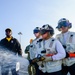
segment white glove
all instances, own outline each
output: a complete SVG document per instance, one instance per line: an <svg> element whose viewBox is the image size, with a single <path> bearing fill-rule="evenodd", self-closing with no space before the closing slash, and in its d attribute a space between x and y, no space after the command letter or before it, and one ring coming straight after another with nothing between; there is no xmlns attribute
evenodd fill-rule
<svg viewBox="0 0 75 75"><path fill-rule="evenodd" d="M44 59L45 62L50 61L52 61L53 60L51 56L47 57L48 56L44 56L45 60Z"/></svg>
<svg viewBox="0 0 75 75"><path fill-rule="evenodd" d="M41 66L42 65L42 61L37 62L38 65Z"/></svg>

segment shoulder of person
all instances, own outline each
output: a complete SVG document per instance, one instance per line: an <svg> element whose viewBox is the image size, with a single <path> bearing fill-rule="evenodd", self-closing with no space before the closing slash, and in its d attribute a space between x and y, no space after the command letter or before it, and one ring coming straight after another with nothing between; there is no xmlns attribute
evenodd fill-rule
<svg viewBox="0 0 75 75"><path fill-rule="evenodd" d="M51 38L52 41L55 42L59 42L59 40L55 38Z"/></svg>
<svg viewBox="0 0 75 75"><path fill-rule="evenodd" d="M5 41L6 39L7 38L3 38L2 40L1 38L1 41Z"/></svg>
<svg viewBox="0 0 75 75"><path fill-rule="evenodd" d="M60 34L58 34L54 37L59 38L61 36L61 32Z"/></svg>
<svg viewBox="0 0 75 75"><path fill-rule="evenodd" d="M13 41L18 42L19 42L16 38L12 38Z"/></svg>
<svg viewBox="0 0 75 75"><path fill-rule="evenodd" d="M35 39L37 38L33 39L33 41L37 40Z"/></svg>
<svg viewBox="0 0 75 75"><path fill-rule="evenodd" d="M30 46L31 45L27 45L26 48L29 48Z"/></svg>
<svg viewBox="0 0 75 75"><path fill-rule="evenodd" d="M75 35L75 32L69 32L69 35Z"/></svg>
<svg viewBox="0 0 75 75"><path fill-rule="evenodd" d="M36 40L37 39L33 39L32 43L34 43Z"/></svg>
<svg viewBox="0 0 75 75"><path fill-rule="evenodd" d="M5 45L6 39L7 38L4 38L0 40L0 45Z"/></svg>
<svg viewBox="0 0 75 75"><path fill-rule="evenodd" d="M41 38L37 40L37 43L42 42L44 40Z"/></svg>
<svg viewBox="0 0 75 75"><path fill-rule="evenodd" d="M12 38L12 39L17 41L17 39L13 37Z"/></svg>
<svg viewBox="0 0 75 75"><path fill-rule="evenodd" d="M32 43L34 44L37 43L37 39L35 38Z"/></svg>

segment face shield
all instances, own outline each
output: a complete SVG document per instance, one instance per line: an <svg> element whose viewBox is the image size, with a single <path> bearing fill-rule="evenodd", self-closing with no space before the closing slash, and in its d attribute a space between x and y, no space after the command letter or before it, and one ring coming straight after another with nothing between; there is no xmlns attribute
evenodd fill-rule
<svg viewBox="0 0 75 75"><path fill-rule="evenodd" d="M55 28L59 29L63 27L68 27L70 29L72 27L72 23L68 22L70 21L64 18L60 19L58 22L58 26Z"/></svg>
<svg viewBox="0 0 75 75"><path fill-rule="evenodd" d="M40 32L39 30L34 30L33 32L34 34Z"/></svg>
<svg viewBox="0 0 75 75"><path fill-rule="evenodd" d="M40 31L41 35L46 34L44 33L49 32L49 30L41 29Z"/></svg>
<svg viewBox="0 0 75 75"><path fill-rule="evenodd" d="M68 27L68 22L67 24L65 20L64 22L62 22L58 23L58 28L62 28L62 25L64 27Z"/></svg>

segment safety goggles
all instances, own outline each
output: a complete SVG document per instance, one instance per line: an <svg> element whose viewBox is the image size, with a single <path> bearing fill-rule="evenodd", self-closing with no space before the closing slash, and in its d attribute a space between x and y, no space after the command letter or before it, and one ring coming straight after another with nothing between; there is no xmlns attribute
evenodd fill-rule
<svg viewBox="0 0 75 75"><path fill-rule="evenodd" d="M68 23L64 21L65 22L60 22L57 27L58 28L62 28L62 25L64 27L68 27L69 24Z"/></svg>

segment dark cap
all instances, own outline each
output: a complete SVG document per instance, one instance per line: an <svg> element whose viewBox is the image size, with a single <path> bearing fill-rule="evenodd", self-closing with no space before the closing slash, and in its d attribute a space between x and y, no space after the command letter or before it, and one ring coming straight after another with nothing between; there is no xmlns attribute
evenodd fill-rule
<svg viewBox="0 0 75 75"><path fill-rule="evenodd" d="M36 27L33 31L34 34L40 32L40 28L38 27Z"/></svg>
<svg viewBox="0 0 75 75"><path fill-rule="evenodd" d="M5 32L10 31L10 32L13 31L9 28L8 27L5 31Z"/></svg>

